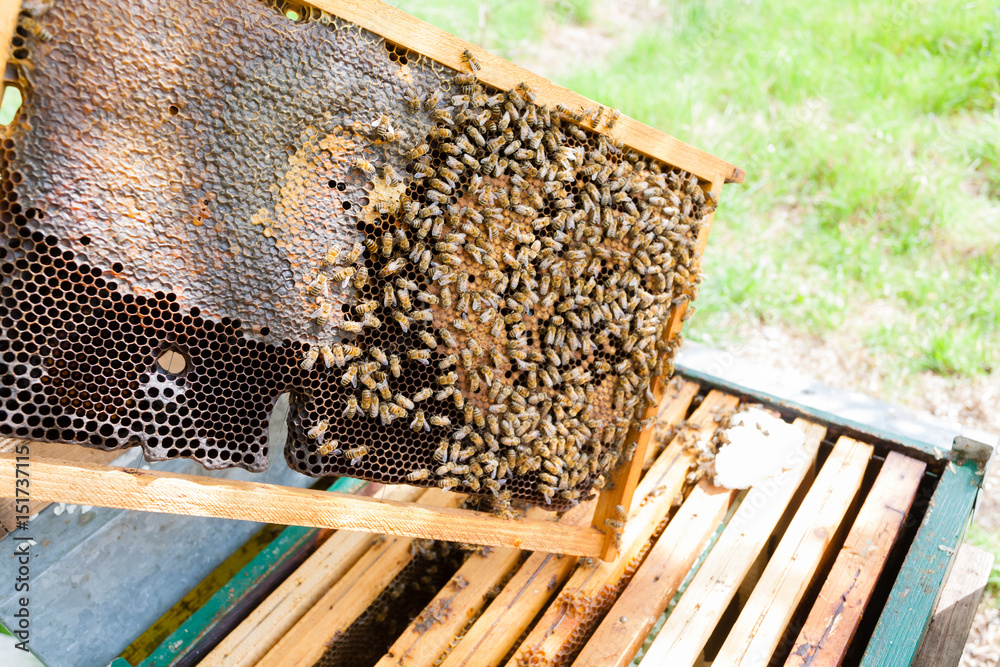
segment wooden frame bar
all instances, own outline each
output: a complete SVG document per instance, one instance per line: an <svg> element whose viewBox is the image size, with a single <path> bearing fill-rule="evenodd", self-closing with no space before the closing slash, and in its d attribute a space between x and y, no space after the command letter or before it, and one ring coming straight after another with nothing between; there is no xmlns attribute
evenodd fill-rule
<svg viewBox="0 0 1000 667"><path fill-rule="evenodd" d="M598 495L598 504L592 524L593 528L605 532L605 540L601 556L602 560L611 561L618 555L614 540L614 532L608 529L605 523L607 519L614 519L617 506L622 506L630 514L634 494L641 475L641 466L635 462L644 460L646 450L653 435L653 430L648 428L640 433L634 429L627 436L626 447L632 442L637 442L632 461L622 462L612 475L612 484ZM688 302L684 302L674 309L671 319L667 326L666 340L670 340L680 333ZM657 404L650 407L646 416L654 416L662 408L664 386L662 377L653 384L651 390ZM708 236L714 217L714 212L707 217L697 240L697 251L701 256L707 246ZM723 183L719 177L713 181L711 190L718 198Z"/></svg>
<svg viewBox="0 0 1000 667"><path fill-rule="evenodd" d="M912 667L953 667L959 664L981 600L989 581L995 559L994 554L963 543L959 548L954 565L942 591L933 618Z"/></svg>
<svg viewBox="0 0 1000 667"><path fill-rule="evenodd" d="M380 533L425 539L447 540L595 557L600 556L605 534L595 530L575 528L540 520L507 521L473 511L453 508L435 508L396 501L356 497L352 495L162 472L56 460L32 458L29 467L32 498L44 501L148 511ZM0 495L14 494L17 462L14 455L3 453L0 457Z"/></svg>
<svg viewBox="0 0 1000 667"><path fill-rule="evenodd" d="M339 530L322 545L284 581L209 653L199 664L208 667L230 667L255 665L318 601L370 549L372 535L365 533ZM414 502L424 493L423 489L406 486L394 486L387 489L386 495L394 500Z"/></svg>
<svg viewBox="0 0 1000 667"><path fill-rule="evenodd" d="M642 565L574 662L574 666L601 665L605 667L626 667L631 664L635 655L674 595L686 575L725 517L737 493L733 490L717 488L704 478L692 491L676 514L671 520Z"/></svg>
<svg viewBox="0 0 1000 667"><path fill-rule="evenodd" d="M685 483L690 466L694 458L682 436L678 435L657 459L638 487L638 495L647 502L638 506L630 513L621 538L621 548L614 559L597 564L592 568L578 568L560 592L560 599L564 602L551 605L522 643L506 666L513 667L531 660L533 656L564 656L579 633L585 631L590 623L597 620L589 611L582 614L566 612L574 606L574 601L586 601L584 606L598 599L602 590L614 589L619 583L630 564L642 551L659 524L667 515L675 499ZM737 398L714 391L708 394L687 422L696 428L692 435L714 430L716 412L738 406Z"/></svg>
<svg viewBox="0 0 1000 667"><path fill-rule="evenodd" d="M329 644L349 628L367 608L414 558L414 552L411 548L413 539L398 537L371 540L372 546L364 555L266 654L258 663L258 667L311 667L321 658ZM423 502L444 508L456 507L466 496L430 488L420 497Z"/></svg>
<svg viewBox="0 0 1000 667"><path fill-rule="evenodd" d="M0 54L2 54L2 62L5 66L10 55L10 51L11 41L15 33L22 4L21 0L0 0ZM4 86L0 83L0 98L2 95Z"/></svg>

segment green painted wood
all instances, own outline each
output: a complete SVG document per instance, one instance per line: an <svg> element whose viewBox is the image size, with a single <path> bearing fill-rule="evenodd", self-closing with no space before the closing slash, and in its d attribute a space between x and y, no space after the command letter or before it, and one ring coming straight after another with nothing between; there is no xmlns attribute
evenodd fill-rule
<svg viewBox="0 0 1000 667"><path fill-rule="evenodd" d="M123 658L119 657L112 661L108 667L132 667L128 661Z"/></svg>
<svg viewBox="0 0 1000 667"><path fill-rule="evenodd" d="M985 472L972 460L960 465L952 464L947 467L938 483L925 516L912 543L862 659L861 667L899 667L912 664L932 617L936 603L957 551L963 540Z"/></svg>
<svg viewBox="0 0 1000 667"><path fill-rule="evenodd" d="M203 639L262 581L280 567L300 549L316 537L318 529L291 526L284 529L277 538L265 548L195 612L174 632L163 641L151 655L140 663L139 667L166 667L179 664L187 664L193 657L192 653ZM367 482L351 478L340 478L327 490L344 493L354 493Z"/></svg>

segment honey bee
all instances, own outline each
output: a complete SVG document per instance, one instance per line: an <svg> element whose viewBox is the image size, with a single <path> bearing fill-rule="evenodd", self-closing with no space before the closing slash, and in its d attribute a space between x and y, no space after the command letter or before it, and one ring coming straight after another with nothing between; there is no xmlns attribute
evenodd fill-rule
<svg viewBox="0 0 1000 667"><path fill-rule="evenodd" d="M365 445L361 445L344 451L343 455L346 459L350 460L352 465L353 465L360 459L367 455L369 451L368 447Z"/></svg>
<svg viewBox="0 0 1000 667"><path fill-rule="evenodd" d="M406 258L402 257L399 257L387 263L379 272L379 276L383 278L393 275L403 269L406 263Z"/></svg>
<svg viewBox="0 0 1000 667"><path fill-rule="evenodd" d="M345 285L356 273L356 268L352 266L345 266L333 273L331 278L336 282L340 282Z"/></svg>
<svg viewBox="0 0 1000 667"><path fill-rule="evenodd" d="M358 367L352 363L342 375L340 380L341 386L346 386L349 384L355 387L357 386Z"/></svg>
<svg viewBox="0 0 1000 667"><path fill-rule="evenodd" d="M382 325L382 321L377 317L370 313L365 314L363 320L361 324L364 327L375 329L380 329Z"/></svg>
<svg viewBox="0 0 1000 667"><path fill-rule="evenodd" d="M448 476L437 480L437 486L444 490L448 490L457 486L461 483L460 479L454 477Z"/></svg>
<svg viewBox="0 0 1000 667"><path fill-rule="evenodd" d="M431 253L429 250L425 250L421 255L420 260L417 267L421 273L426 273L430 267L431 257Z"/></svg>
<svg viewBox="0 0 1000 667"><path fill-rule="evenodd" d="M318 308L311 312L309 317L316 325L321 327L326 325L329 320L332 310L331 304L327 302L322 302Z"/></svg>
<svg viewBox="0 0 1000 667"><path fill-rule="evenodd" d="M404 310L411 310L413 306L412 302L407 291L403 290L398 290L396 294L398 298L399 303L400 307Z"/></svg>
<svg viewBox="0 0 1000 667"><path fill-rule="evenodd" d="M338 448L340 444L338 440L333 440L321 445L316 451L317 455L321 456L338 455L342 453Z"/></svg>
<svg viewBox="0 0 1000 667"><path fill-rule="evenodd" d="M423 410L419 410L415 412L414 418L409 425L411 430L416 431L424 430L425 431L430 431L430 427L427 422Z"/></svg>
<svg viewBox="0 0 1000 667"><path fill-rule="evenodd" d="M469 49L465 49L462 54L462 61L469 66L473 74L477 72L481 69L481 65Z"/></svg>
<svg viewBox="0 0 1000 667"><path fill-rule="evenodd" d="M431 333L427 331L422 331L418 333L418 338L426 345L431 349L436 349L437 345L438 345L437 341Z"/></svg>
<svg viewBox="0 0 1000 667"><path fill-rule="evenodd" d="M363 354L362 350L358 347L350 344L345 344L343 347L344 354L346 360L351 360L361 356Z"/></svg>
<svg viewBox="0 0 1000 667"><path fill-rule="evenodd" d="M620 111L612 109L610 113L606 125L606 129L610 130L614 128L621 114Z"/></svg>
<svg viewBox="0 0 1000 667"><path fill-rule="evenodd" d="M439 302L439 298L435 295L425 292L421 291L417 291L416 298L420 301L429 305L437 305Z"/></svg>
<svg viewBox="0 0 1000 667"><path fill-rule="evenodd" d="M304 357L300 365L301 369L308 371L312 370L319 355L319 349L310 349L305 352Z"/></svg>
<svg viewBox="0 0 1000 667"><path fill-rule="evenodd" d="M428 350L422 350L414 349L407 352L407 358L412 361L419 361L425 365L429 365L430 351Z"/></svg>
<svg viewBox="0 0 1000 667"><path fill-rule="evenodd" d="M420 469L416 469L410 472L406 476L406 480L410 482L422 481L428 479L430 472L427 468L421 468Z"/></svg>
<svg viewBox="0 0 1000 667"><path fill-rule="evenodd" d="M531 87L527 83L522 81L517 86L517 90L524 98L532 103L536 103L537 97Z"/></svg>
<svg viewBox="0 0 1000 667"><path fill-rule="evenodd" d="M432 139L441 140L447 139L452 137L453 135L452 131L448 128L435 128L431 130L430 135Z"/></svg>
<svg viewBox="0 0 1000 667"><path fill-rule="evenodd" d="M354 161L353 166L360 171L364 173L369 177L374 177L376 173L376 168L368 161L362 158L360 158Z"/></svg>
<svg viewBox="0 0 1000 667"><path fill-rule="evenodd" d="M341 414L341 418L352 418L358 413L358 402L355 396L349 396L345 405L345 407Z"/></svg>
<svg viewBox="0 0 1000 667"><path fill-rule="evenodd" d="M393 310L392 316L404 333L408 333L409 331L410 320L405 314L398 310Z"/></svg>
<svg viewBox="0 0 1000 667"><path fill-rule="evenodd" d="M359 290L363 289L368 283L369 277L369 272L367 266L362 266L357 268L353 281L355 288Z"/></svg>
<svg viewBox="0 0 1000 667"><path fill-rule="evenodd" d="M391 354L389 358L389 365L390 371L395 378L399 378L401 375L401 361L399 356L395 354Z"/></svg>
<svg viewBox="0 0 1000 667"><path fill-rule="evenodd" d="M428 153L430 146L426 143L422 143L415 147L406 154L406 157L410 160L415 160Z"/></svg>
<svg viewBox="0 0 1000 667"><path fill-rule="evenodd" d="M354 243L351 250L347 255L345 260L347 264L352 264L357 261L364 249L364 245L359 241Z"/></svg>
<svg viewBox="0 0 1000 667"><path fill-rule="evenodd" d="M412 87L408 87L404 95L404 99L409 109L413 111L420 110L421 102L415 91Z"/></svg>
<svg viewBox="0 0 1000 667"><path fill-rule="evenodd" d="M447 427L451 425L451 421L447 416L441 415L432 415L429 420L430 424L436 426L443 427Z"/></svg>
<svg viewBox="0 0 1000 667"><path fill-rule="evenodd" d="M440 298L441 306L445 309L451 309L453 304L451 290L446 286L441 289Z"/></svg>
<svg viewBox="0 0 1000 667"><path fill-rule="evenodd" d="M308 285L308 291L309 295L314 297L326 292L327 288L327 278L326 274L321 273Z"/></svg>
<svg viewBox="0 0 1000 667"><path fill-rule="evenodd" d="M307 437L311 439L317 439L327 432L329 425L329 421L324 419L319 421L311 428L306 433Z"/></svg>

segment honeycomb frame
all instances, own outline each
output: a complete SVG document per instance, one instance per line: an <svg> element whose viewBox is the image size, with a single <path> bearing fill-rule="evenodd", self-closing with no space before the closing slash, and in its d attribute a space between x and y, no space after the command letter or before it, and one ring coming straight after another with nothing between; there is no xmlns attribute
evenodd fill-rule
<svg viewBox="0 0 1000 667"><path fill-rule="evenodd" d="M375 2L360 16L350 3L316 2L317 7L237 0L220 5L200 25L194 56L161 73L152 68L196 37L180 3L153 3L140 31L135 16L104 0L91 0L86 23L61 6L25 3L11 47L26 103L4 139L2 208L0 435L115 449L140 444L149 461L190 456L209 468L238 466L257 472L268 464L267 422L273 402L283 391L292 394L286 457L293 468L310 475L348 475L384 482L440 486L492 497L501 516L514 498L565 509L598 487L631 452L631 428L646 416L658 379L668 377L681 317L697 289L699 263L721 182L741 178L736 169ZM206 75L215 42L235 44L240 54ZM131 80L93 62L135 64L141 76ZM169 351L182 356L184 371L171 373L156 361ZM274 33L296 48L271 52ZM94 42L80 58L84 35Z"/></svg>

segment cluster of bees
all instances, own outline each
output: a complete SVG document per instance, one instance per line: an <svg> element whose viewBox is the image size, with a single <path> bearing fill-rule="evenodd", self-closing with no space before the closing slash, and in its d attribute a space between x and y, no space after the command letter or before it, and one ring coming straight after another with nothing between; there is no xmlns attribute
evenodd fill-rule
<svg viewBox="0 0 1000 667"><path fill-rule="evenodd" d="M347 249L331 245L307 291L321 301L310 317L325 327L333 311L325 297L334 283L345 289L377 285L376 295L358 299L344 320L334 325L354 341L309 348L300 364L307 371L321 362L350 393L336 412L304 425L318 455L340 457L356 465L370 453L368 443L347 447L326 436L332 421L369 418L387 425L399 419L415 434L432 434L436 443L428 463L407 471L406 481L495 495L501 512L509 510L508 480L532 474L536 492L547 502L576 503L587 490L603 487L606 473L632 452L625 444L631 427L643 419L652 397L649 387L654 378L672 374L671 358L679 340L664 336L674 308L694 297L700 280L696 242L703 218L716 204L695 176L648 159L614 140L579 126L613 128L618 114L601 108L579 112L542 106L527 83L505 93L486 88L478 81L476 60L468 51L464 59L471 71L454 75L449 96L439 91L422 100L412 89L404 96L408 111L429 114L434 127L412 146L400 144L409 165L401 178L387 165L382 168L384 180L408 185L399 200L376 211L390 224ZM410 364L433 369L433 382L417 391L403 392L400 378ZM398 141L401 135L387 115L366 124L379 139ZM400 344L388 349L364 343L385 326L394 329ZM371 179L378 169L361 159L354 166Z"/></svg>

